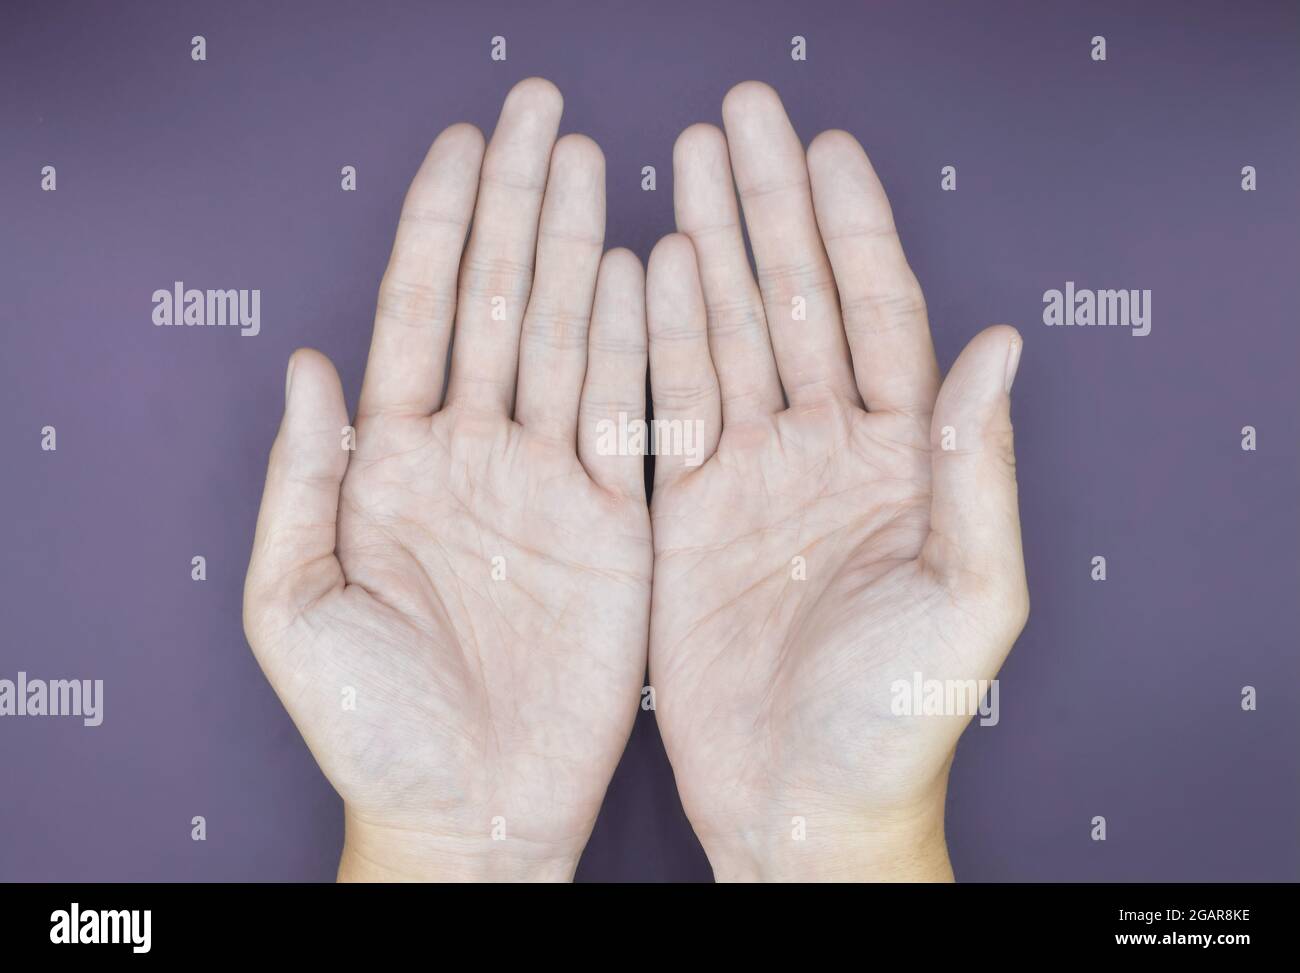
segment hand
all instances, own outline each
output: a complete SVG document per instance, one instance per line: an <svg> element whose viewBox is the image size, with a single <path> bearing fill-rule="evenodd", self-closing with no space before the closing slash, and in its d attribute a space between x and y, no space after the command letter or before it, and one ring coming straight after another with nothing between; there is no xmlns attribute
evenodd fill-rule
<svg viewBox="0 0 1300 973"><path fill-rule="evenodd" d="M859 144L845 132L823 132L805 153L773 90L748 82L730 92L722 105L726 134L702 124L683 132L673 153L678 234L662 240L651 256L647 285L654 419L704 423L703 465L693 468L682 456L658 456L652 501L655 559L650 658L657 718L686 810L719 878L950 879L942 822L948 766L968 716L896 716L891 703L901 681L991 679L1027 620L1028 603L1021 548L1008 395L1022 344L1013 328L991 327L969 342L941 387L921 291L904 258L883 189ZM758 287L749 272L732 185L733 170L758 270Z"/></svg>
<svg viewBox="0 0 1300 973"><path fill-rule="evenodd" d="M646 352L641 264L625 250L603 254L605 161L595 143L578 135L555 140L563 102L551 83L532 78L511 90L489 146L471 125L452 126L436 139L408 192L380 297L355 427L355 453L345 448L348 420L339 379L326 357L300 349L289 362L285 416L272 452L245 593L244 628L266 674L345 804L347 833L340 878L570 878L633 724L644 674L652 559L641 457L598 455L596 429L601 419L643 415Z"/></svg>

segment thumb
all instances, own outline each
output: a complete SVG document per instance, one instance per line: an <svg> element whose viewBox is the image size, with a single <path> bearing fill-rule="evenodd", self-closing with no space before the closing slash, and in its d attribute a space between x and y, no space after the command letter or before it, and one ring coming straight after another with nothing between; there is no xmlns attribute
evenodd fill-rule
<svg viewBox="0 0 1300 973"><path fill-rule="evenodd" d="M302 608L342 582L342 571L333 553L340 486L348 464L349 451L344 448L343 433L348 421L340 380L330 360L315 350L300 349L291 356L286 377L286 410L271 452L244 593L244 622L251 639L263 620L276 618L287 624Z"/></svg>
<svg viewBox="0 0 1300 973"><path fill-rule="evenodd" d="M1018 366L1023 340L1014 328L1003 325L988 328L975 337L960 354L943 383L934 410L931 434L932 476L931 534L922 553L927 563L956 589L991 591L1027 603L1019 520L1009 393Z"/></svg>

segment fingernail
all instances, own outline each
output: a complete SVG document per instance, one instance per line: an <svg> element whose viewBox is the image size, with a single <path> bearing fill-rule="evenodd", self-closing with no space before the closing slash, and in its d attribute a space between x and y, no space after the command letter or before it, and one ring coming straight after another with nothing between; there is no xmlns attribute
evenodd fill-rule
<svg viewBox="0 0 1300 973"><path fill-rule="evenodd" d="M1016 337L1010 343L1008 353L1004 383L1006 392L1010 393L1018 370L1023 343L1022 339Z"/></svg>
<svg viewBox="0 0 1300 973"><path fill-rule="evenodd" d="M288 364L285 382L285 398L287 406L289 397L295 365L295 359L291 357Z"/></svg>

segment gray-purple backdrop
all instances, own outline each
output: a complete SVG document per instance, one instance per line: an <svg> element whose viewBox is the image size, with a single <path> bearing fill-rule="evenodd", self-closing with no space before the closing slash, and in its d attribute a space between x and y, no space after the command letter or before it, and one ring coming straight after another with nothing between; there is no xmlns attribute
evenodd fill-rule
<svg viewBox="0 0 1300 973"><path fill-rule="evenodd" d="M642 255L672 226L671 144L688 123L717 119L724 90L747 77L775 84L805 140L826 127L846 127L864 142L890 193L906 248L926 292L942 366L985 324L1014 322L1027 339L1014 405L1032 618L1001 675L1001 723L966 732L954 769L947 820L957 877L970 880L1294 880L1300 876L1300 666L1297 662L1300 520L1297 284L1300 20L1296 3L820 3L737 0L722 3L88 3L8 1L0 12L0 418L5 470L0 482L0 677L103 678L104 724L92 730L74 719L0 718L0 880L330 880L341 840L341 808L244 643L240 593L269 445L281 414L285 358L302 344L332 356L355 406L378 287L405 187L436 132L461 119L489 130L509 85L533 73L554 79L567 98L563 129L591 134L608 155L608 241ZM682 813L651 713L642 712L578 874L583 879L707 879L711 873ZM261 288L262 332L153 327L151 293L178 280L200 287ZM1043 292L1069 281L1081 287L1151 289L1152 333L1043 325ZM358 191L340 191L340 167L357 166ZM508 61L489 59L490 37L508 37ZM190 580L192 555L207 557L208 581ZM807 37L807 62L790 59L791 36ZM940 190L940 169L957 167L957 192ZM641 191L642 166L658 168L658 190ZM207 818L207 842L190 840L192 816ZM207 62L191 61L190 38L206 37ZM1242 710L1242 686L1258 688L1258 711ZM1108 558L1108 580L1090 579L1093 556ZM1108 841L1090 840L1095 815L1107 817ZM40 449L45 425L57 427L57 452ZM57 191L41 191L45 165L57 168ZM1256 167L1258 190L1242 190L1242 167ZM1241 449L1245 425L1257 427L1258 450ZM1107 60L1090 57L1095 35L1107 38Z"/></svg>

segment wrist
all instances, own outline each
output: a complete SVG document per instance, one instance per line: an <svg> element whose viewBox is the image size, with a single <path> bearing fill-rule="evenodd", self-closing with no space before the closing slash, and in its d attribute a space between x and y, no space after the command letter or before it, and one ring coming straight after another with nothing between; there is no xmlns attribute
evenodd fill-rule
<svg viewBox="0 0 1300 973"><path fill-rule="evenodd" d="M345 838L337 875L338 882L567 882L572 880L581 849L544 846L513 837L496 841L486 832L481 836L435 834L425 831L364 821L350 812L345 814Z"/></svg>
<svg viewBox="0 0 1300 973"><path fill-rule="evenodd" d="M808 816L782 815L772 828L700 835L718 882L950 882L954 880L944 834L942 800L937 807L884 818L821 814Z"/></svg>

